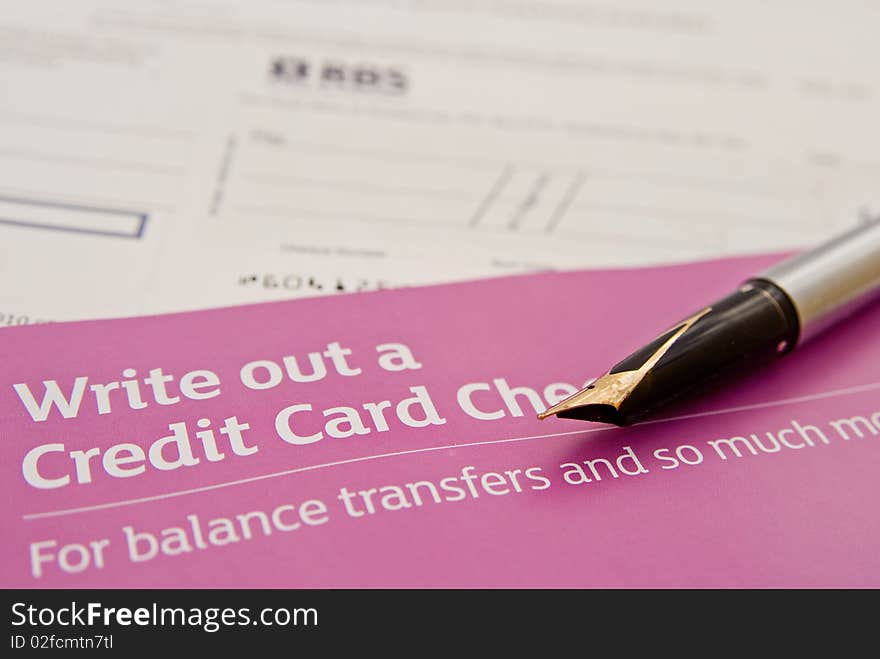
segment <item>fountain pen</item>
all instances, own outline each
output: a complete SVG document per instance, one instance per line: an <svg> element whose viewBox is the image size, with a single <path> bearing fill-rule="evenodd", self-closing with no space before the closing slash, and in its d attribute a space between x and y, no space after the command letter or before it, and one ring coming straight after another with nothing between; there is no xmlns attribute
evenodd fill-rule
<svg viewBox="0 0 880 659"><path fill-rule="evenodd" d="M855 228L811 250L787 259L745 282L731 294L696 311L621 361L585 388L539 414L539 418L556 417L608 423L623 426L645 420L671 401L703 390L715 380L727 380L785 355L880 296L880 219Z"/></svg>

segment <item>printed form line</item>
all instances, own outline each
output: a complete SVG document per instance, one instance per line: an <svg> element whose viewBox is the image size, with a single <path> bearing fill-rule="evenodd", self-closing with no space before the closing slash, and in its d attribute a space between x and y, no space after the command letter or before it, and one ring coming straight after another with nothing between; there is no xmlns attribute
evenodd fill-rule
<svg viewBox="0 0 880 659"><path fill-rule="evenodd" d="M206 486L156 495L110 502L88 506L55 510L22 515L22 519L26 521L84 513L168 499L230 487L326 468L412 454L477 446L518 442L591 433L617 429L614 425L579 430L511 438L427 447L360 457L290 469ZM774 407L866 392L880 389L880 381L846 388L802 396L759 403L652 420L639 425L648 425Z"/></svg>

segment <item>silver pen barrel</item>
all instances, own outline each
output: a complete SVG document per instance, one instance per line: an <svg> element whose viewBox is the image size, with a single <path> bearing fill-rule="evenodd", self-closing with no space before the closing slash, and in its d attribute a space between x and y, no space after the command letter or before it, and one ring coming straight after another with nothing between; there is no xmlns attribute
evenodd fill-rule
<svg viewBox="0 0 880 659"><path fill-rule="evenodd" d="M756 278L773 283L789 297L797 313L800 327L798 345L814 336L880 295L880 220L859 226L813 249L777 264Z"/></svg>

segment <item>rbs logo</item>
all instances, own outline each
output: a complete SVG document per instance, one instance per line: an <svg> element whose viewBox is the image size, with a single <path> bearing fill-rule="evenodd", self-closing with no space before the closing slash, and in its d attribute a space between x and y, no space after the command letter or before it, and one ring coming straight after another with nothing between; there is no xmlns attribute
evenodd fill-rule
<svg viewBox="0 0 880 659"><path fill-rule="evenodd" d="M273 81L306 86L311 86L323 89L336 89L345 91L370 92L391 95L399 95L405 93L408 87L408 79L399 68L377 66L369 64L355 64L333 61L313 62L304 58L288 56L277 56L270 62L270 75Z"/></svg>

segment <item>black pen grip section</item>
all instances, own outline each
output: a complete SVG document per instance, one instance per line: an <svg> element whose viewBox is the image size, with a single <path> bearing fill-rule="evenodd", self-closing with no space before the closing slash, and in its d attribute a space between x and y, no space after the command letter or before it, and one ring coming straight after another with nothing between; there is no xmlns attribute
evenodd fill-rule
<svg viewBox="0 0 880 659"><path fill-rule="evenodd" d="M733 378L740 372L759 367L792 349L797 344L799 325L796 310L787 295L770 281L752 280L735 292L692 316L614 366L610 372L637 371L652 359L656 360L621 404L619 410L619 420L624 424L632 423L652 413L678 396L694 393L720 378Z"/></svg>

